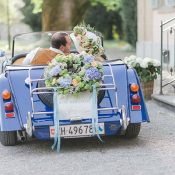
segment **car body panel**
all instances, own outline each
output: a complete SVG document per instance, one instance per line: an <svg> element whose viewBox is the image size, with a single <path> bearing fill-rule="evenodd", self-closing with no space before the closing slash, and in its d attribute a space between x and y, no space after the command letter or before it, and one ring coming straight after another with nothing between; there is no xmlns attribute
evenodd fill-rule
<svg viewBox="0 0 175 175"><path fill-rule="evenodd" d="M29 85L24 82L29 76L29 72L30 70L31 79L40 79L45 67L34 68L30 66L26 67L20 66L10 66L6 68L5 74L2 74L0 80L0 90L1 94L4 89L8 89L12 92L13 96L13 102L15 98L15 113L16 117L12 119L7 119L11 122L7 122L3 117L4 113L3 108L3 101L1 98L1 114L0 118L1 124L1 131L22 130L27 123L27 118L28 112L32 113L32 108L30 90ZM126 65L122 63L117 63L113 62L115 63L110 63L114 77L116 88L116 92L109 90L105 92L105 97L108 96L107 98L104 98L98 107L108 107L115 106L115 94L117 91L118 103L118 107L120 110L124 104L127 113L127 117L130 119L130 123L139 123L149 121L149 120L142 93L140 88L139 93L141 100L141 111L132 111L131 108L129 84L132 83L136 83L140 86L138 78L135 71L132 69L128 69ZM98 123L105 123L105 135L114 135L120 133L121 125L121 114L116 111L111 110L109 111L99 111L98 116ZM33 134L39 139L47 139L50 137L49 132L49 126L54 126L53 118L53 114L43 114L41 115L33 115L32 121L34 129ZM54 110L44 105L41 101L37 95L34 96L34 103L35 111L41 112L45 111L47 112L51 112ZM104 74L106 75L110 74L109 63L103 65ZM74 124L69 120L61 120L59 125L69 125ZM104 84L112 83L112 78L104 78ZM79 123L92 123L91 119L84 119ZM37 88L37 82L32 82L32 88Z"/></svg>
<svg viewBox="0 0 175 175"><path fill-rule="evenodd" d="M135 111L131 110L131 101L130 104L130 108L129 113L130 111L131 121L129 122L134 123L144 122L148 122L150 121L148 113L146 107L143 94L142 93L140 82L137 74L135 70L133 69L129 69L127 70L128 72L128 81L129 85L131 83L135 83L139 85L139 95L141 99L141 110L139 111Z"/></svg>
<svg viewBox="0 0 175 175"><path fill-rule="evenodd" d="M0 99L0 127L1 131L12 131L21 130L22 128L22 124L21 120L20 115L18 112L17 106L16 104L14 110L15 116L14 118L7 118L5 115L4 104L8 101L4 101L1 97ZM0 77L0 91L2 95L3 90L6 90L4 89L11 91L11 88L8 80L5 75L6 74L1 74ZM14 99L12 96L11 100L13 103L14 105Z"/></svg>

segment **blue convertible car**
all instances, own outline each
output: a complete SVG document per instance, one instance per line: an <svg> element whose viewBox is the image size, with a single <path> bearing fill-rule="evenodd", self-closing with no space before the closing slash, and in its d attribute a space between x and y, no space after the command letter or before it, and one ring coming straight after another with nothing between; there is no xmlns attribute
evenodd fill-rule
<svg viewBox="0 0 175 175"><path fill-rule="evenodd" d="M53 91L42 87L41 85L43 81L43 72L46 65L32 66L28 65L26 66L21 64L23 59L30 50L37 47L49 47L50 39L53 32L45 32L41 33L32 33L17 35L13 38L13 42L12 57L4 61L2 65L2 72L0 76L0 91L1 95L0 102L0 140L1 144L7 146L16 144L19 139L24 140L28 137L34 137L38 139L50 139L54 137L54 121L53 96L48 94L52 94ZM106 60L103 64L103 70L104 74L103 79L103 84L101 90L103 92L98 94L98 117L99 135L103 136L118 135L122 135L129 138L134 138L138 136L142 122L149 122L149 118L143 96L139 80L136 71L127 67L128 66L121 61L116 59L117 60ZM84 137L94 137L92 129L92 116L86 116L83 118L65 119L60 119L59 124L60 134L61 138Z"/></svg>

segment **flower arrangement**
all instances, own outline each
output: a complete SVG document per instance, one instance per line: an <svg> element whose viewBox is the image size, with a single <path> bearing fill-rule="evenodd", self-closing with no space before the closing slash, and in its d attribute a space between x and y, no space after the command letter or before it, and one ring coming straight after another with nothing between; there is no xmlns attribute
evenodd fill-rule
<svg viewBox="0 0 175 175"><path fill-rule="evenodd" d="M70 35L74 41L76 47L79 52L84 51L88 54L96 56L101 55L104 53L104 48L102 46L101 42L101 38L94 33L96 32L94 28L90 27L90 25L87 25L83 23L79 25L78 25L73 28L73 33Z"/></svg>
<svg viewBox="0 0 175 175"><path fill-rule="evenodd" d="M102 80L103 71L102 68L102 64L94 60L94 56L86 54L87 53L83 53L78 55L73 54L65 55L57 55L49 64L44 73L46 87L58 87L59 91L58 89L59 94L67 95L68 94L78 94L79 92L86 91L92 91L92 85L96 84L96 87L99 87L100 83Z"/></svg>
<svg viewBox="0 0 175 175"><path fill-rule="evenodd" d="M140 81L145 82L146 82L156 79L158 74L160 74L160 62L158 60L146 57L144 58L138 57L134 55L130 55L132 56L126 57L124 58L124 62L129 66L127 67L133 68L135 69L140 79Z"/></svg>

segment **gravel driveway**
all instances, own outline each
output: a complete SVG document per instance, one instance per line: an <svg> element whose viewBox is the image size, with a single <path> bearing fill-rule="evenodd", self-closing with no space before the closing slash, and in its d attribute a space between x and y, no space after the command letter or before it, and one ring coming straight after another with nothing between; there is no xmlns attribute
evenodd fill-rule
<svg viewBox="0 0 175 175"><path fill-rule="evenodd" d="M159 106L150 100L147 104L150 116L151 122L143 124L139 137L133 140L129 140L118 137L105 138L105 144L101 143L95 138L63 140L61 146L61 152L59 155L54 151L51 150L52 141L40 141L34 140L12 147L5 147L0 144L0 174L3 175L58 175L75 175L91 175L89 174L100 175L102 174L107 175L126 175L135 174L140 175L144 174L145 175L150 174L154 175L175 174L175 116L173 112Z"/></svg>

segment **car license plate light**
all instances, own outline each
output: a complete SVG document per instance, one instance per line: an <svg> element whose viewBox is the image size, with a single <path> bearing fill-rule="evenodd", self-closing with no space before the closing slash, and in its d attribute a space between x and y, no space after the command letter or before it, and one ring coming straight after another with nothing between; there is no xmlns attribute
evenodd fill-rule
<svg viewBox="0 0 175 175"><path fill-rule="evenodd" d="M141 110L141 105L132 105L132 110L137 111Z"/></svg>

